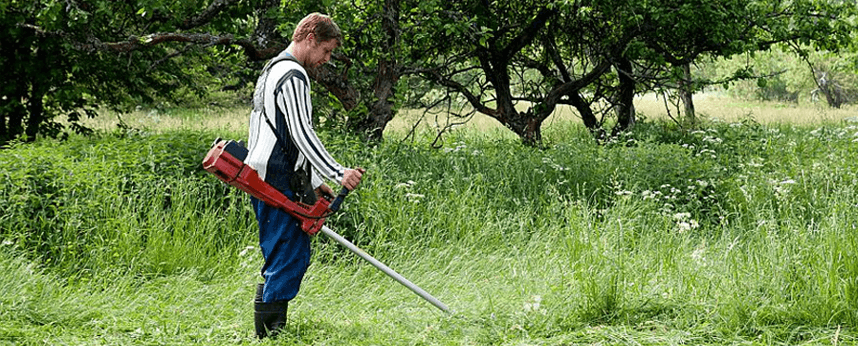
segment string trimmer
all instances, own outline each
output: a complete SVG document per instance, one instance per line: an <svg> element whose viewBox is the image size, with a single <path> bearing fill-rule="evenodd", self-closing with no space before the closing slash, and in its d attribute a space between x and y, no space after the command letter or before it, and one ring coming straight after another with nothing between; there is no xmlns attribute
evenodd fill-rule
<svg viewBox="0 0 858 346"><path fill-rule="evenodd" d="M309 205L289 200L286 196L260 178L258 174L254 169L243 162L247 155L248 150L238 142L217 138L203 161L203 168L225 182L257 198L265 203L285 211L299 220L302 230L311 235L321 232L342 245L444 312L449 312L448 307L431 295L361 249L323 224L326 218L338 210L349 191L344 187L333 201L328 198L319 198L315 204Z"/></svg>

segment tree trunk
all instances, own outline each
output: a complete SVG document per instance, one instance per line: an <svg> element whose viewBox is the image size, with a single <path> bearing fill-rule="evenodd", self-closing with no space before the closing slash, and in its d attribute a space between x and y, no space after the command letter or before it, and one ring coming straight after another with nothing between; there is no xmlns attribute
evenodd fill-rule
<svg viewBox="0 0 858 346"><path fill-rule="evenodd" d="M629 129L634 125L635 119L634 98L636 83L632 76L632 71L633 67L630 60L622 58L617 61L616 67L618 75L619 83L617 98L614 106L616 107L618 120L616 125L612 131L612 136L616 136L620 133Z"/></svg>
<svg viewBox="0 0 858 346"><path fill-rule="evenodd" d="M816 81L820 91L825 95L826 100L830 107L840 109L843 103L842 90L833 78L831 79L827 78L827 73L823 72L822 76Z"/></svg>
<svg viewBox="0 0 858 346"><path fill-rule="evenodd" d="M399 40L400 32L399 24L400 6L400 0L385 0L384 11L381 23L385 38L381 42L384 53L378 64L376 77L373 83L373 89L375 100L369 109L370 114L362 130L366 132L370 139L379 140L383 138L383 132L388 122L394 118L395 87L399 80L400 73L396 55L396 45Z"/></svg>
<svg viewBox="0 0 858 346"><path fill-rule="evenodd" d="M34 84L34 90L28 103L27 112L29 116L27 120L26 133L28 142L32 142L35 141L36 137L39 133L40 126L46 118L44 110L44 104L43 102L45 94L42 88L37 88Z"/></svg>
<svg viewBox="0 0 858 346"><path fill-rule="evenodd" d="M605 139L606 132L601 127L592 110L589 105L580 96L577 91L568 95L570 102L576 109L579 113L585 126L596 139L596 140L601 141Z"/></svg>
<svg viewBox="0 0 858 346"><path fill-rule="evenodd" d="M383 139L383 132L388 122L392 120L394 116L394 108L395 86L399 79L399 73L395 71L396 67L395 59L380 61L377 70L377 74L373 86L375 100L369 109L370 113L360 130L366 132L369 139L378 140Z"/></svg>
<svg viewBox="0 0 858 346"><path fill-rule="evenodd" d="M679 84L679 94L680 98L683 103L686 117L689 125L695 126L697 122L696 118L696 114L693 102L693 89L692 78L690 68L690 64L685 64L681 66L683 73L683 78Z"/></svg>
<svg viewBox="0 0 858 346"><path fill-rule="evenodd" d="M27 111L28 117L25 131L28 142L33 142L40 131L40 127L48 118L45 113L44 100L50 85L54 85L50 71L31 77L27 80L31 82L30 93L27 102ZM49 66L51 54L45 49L51 45L48 43L44 43L41 48L37 49L33 55L33 63L39 66Z"/></svg>
<svg viewBox="0 0 858 346"><path fill-rule="evenodd" d="M277 33L277 28L280 24L279 21L267 15L268 11L279 8L281 0L265 0L255 11L256 17L259 18L252 37L254 44L261 50L265 50L269 48L276 48L280 50L285 49L287 42L281 42L280 36Z"/></svg>
<svg viewBox="0 0 858 346"><path fill-rule="evenodd" d="M29 64L32 58L29 44L21 44L31 39L29 31L23 31L24 38L11 40L9 36L4 36L2 42L4 49L0 49L7 64L11 64L14 66L8 66L9 80L14 82L4 84L0 98L0 111L2 115L0 123L3 132L0 136L0 146L24 133L24 120L27 116L27 110L24 104L29 98L29 79L18 72L26 70L21 64Z"/></svg>

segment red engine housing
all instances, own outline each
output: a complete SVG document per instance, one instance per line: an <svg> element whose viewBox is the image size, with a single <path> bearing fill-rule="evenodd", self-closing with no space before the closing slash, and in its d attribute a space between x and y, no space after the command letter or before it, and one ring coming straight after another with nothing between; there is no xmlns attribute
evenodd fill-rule
<svg viewBox="0 0 858 346"><path fill-rule="evenodd" d="M221 180L253 196L267 204L285 211L299 220L302 230L311 235L315 235L321 228L325 220L325 216L330 213L330 201L325 198L319 198L315 204L309 205L292 201L274 187L262 180L254 169L243 162L247 150L235 142L218 139L209 151L203 161L203 168L216 176Z"/></svg>

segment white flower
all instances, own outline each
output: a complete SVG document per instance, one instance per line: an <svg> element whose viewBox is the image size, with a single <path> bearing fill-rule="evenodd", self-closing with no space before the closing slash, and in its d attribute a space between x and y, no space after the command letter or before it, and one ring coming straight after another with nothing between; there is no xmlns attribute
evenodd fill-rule
<svg viewBox="0 0 858 346"><path fill-rule="evenodd" d="M524 303L524 307L523 307L525 312L538 311L540 310L541 304L542 299L541 296L535 295L537 296L532 296L530 300Z"/></svg>
<svg viewBox="0 0 858 346"><path fill-rule="evenodd" d="M681 212L683 213L677 213L673 215L673 218L676 220L685 220L690 219L691 215L692 214L685 212Z"/></svg>
<svg viewBox="0 0 858 346"><path fill-rule="evenodd" d="M416 184L414 181L410 180L404 183L400 183L394 186L395 189L407 188L412 186Z"/></svg>
<svg viewBox="0 0 858 346"><path fill-rule="evenodd" d="M703 141L706 142L716 144L720 144L723 142L722 139L715 137L709 136L707 136L703 138Z"/></svg>
<svg viewBox="0 0 858 346"><path fill-rule="evenodd" d="M705 248L703 247L699 247L693 251L691 255L692 259L699 264L704 264L706 259L705 260L704 254L705 256Z"/></svg>
<svg viewBox="0 0 858 346"><path fill-rule="evenodd" d="M405 198L414 203L418 203L420 200L421 199L425 197L425 195L421 194L407 193L406 195L405 193Z"/></svg>

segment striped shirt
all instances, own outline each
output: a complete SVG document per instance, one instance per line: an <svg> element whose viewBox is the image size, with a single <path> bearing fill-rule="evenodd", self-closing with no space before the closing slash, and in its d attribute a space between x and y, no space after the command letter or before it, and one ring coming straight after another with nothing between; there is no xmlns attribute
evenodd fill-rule
<svg viewBox="0 0 858 346"><path fill-rule="evenodd" d="M310 80L304 68L294 60L284 60L288 54L285 50L268 63L256 83L249 129L249 153L244 162L257 171L261 178L279 190L288 189L290 179L296 170L302 167L311 172L313 188L319 187L323 183L322 176L341 184L345 168L334 160L322 144L314 130L311 116L312 110L310 95ZM270 127L265 121L266 115L285 143L280 143Z"/></svg>

